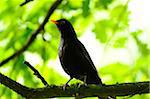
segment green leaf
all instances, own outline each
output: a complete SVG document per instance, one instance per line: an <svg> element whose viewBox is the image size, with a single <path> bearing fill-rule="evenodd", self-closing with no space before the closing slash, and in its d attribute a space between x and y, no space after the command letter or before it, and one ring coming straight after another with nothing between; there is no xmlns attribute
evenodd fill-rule
<svg viewBox="0 0 150 99"><path fill-rule="evenodd" d="M138 46L139 50L143 56L146 56L150 54L150 49L149 49L147 44L142 42L143 41L139 40L137 33L138 34L141 32L139 31L132 33L132 35L136 42Z"/></svg>
<svg viewBox="0 0 150 99"><path fill-rule="evenodd" d="M129 12L127 8L127 6L120 4L116 6L111 9L110 10L110 22L112 23L113 27L112 26L113 34L117 33L118 30L119 32L124 30L125 28L126 30L126 26L127 27L129 23L128 24L129 20Z"/></svg>
<svg viewBox="0 0 150 99"><path fill-rule="evenodd" d="M93 31L96 35L96 37L99 41L100 39L100 42L105 43L108 39L108 33L107 35L108 31L108 25L107 20L104 20L100 21L95 24L95 29L94 27Z"/></svg>
<svg viewBox="0 0 150 99"><path fill-rule="evenodd" d="M114 83L119 82L123 82L127 80L125 79L130 79L130 81L132 77L133 76L129 75L130 71L130 66L126 64L120 63L114 63L110 64L101 68L100 71L100 73L104 76L103 79L105 79L110 76L111 79L112 80L107 82L113 82Z"/></svg>
<svg viewBox="0 0 150 99"><path fill-rule="evenodd" d="M120 37L122 38L117 38L117 40L115 40L113 46L116 48L120 48L125 46L127 39L126 37Z"/></svg>
<svg viewBox="0 0 150 99"><path fill-rule="evenodd" d="M107 9L109 4L111 4L113 0L99 0L99 1L104 8Z"/></svg>
<svg viewBox="0 0 150 99"><path fill-rule="evenodd" d="M90 0L84 0L83 3L82 10L83 12L83 16L86 17L89 15L89 6Z"/></svg>

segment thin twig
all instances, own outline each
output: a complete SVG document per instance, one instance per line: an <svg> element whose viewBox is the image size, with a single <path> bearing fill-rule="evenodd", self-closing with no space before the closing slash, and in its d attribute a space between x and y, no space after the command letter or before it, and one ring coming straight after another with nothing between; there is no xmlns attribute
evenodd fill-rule
<svg viewBox="0 0 150 99"><path fill-rule="evenodd" d="M29 62L25 61L24 60L24 64L25 64L33 71L35 76L37 76L42 82L45 86L48 86L48 83L46 81L41 75L38 71L38 70L35 69Z"/></svg>
<svg viewBox="0 0 150 99"><path fill-rule="evenodd" d="M12 59L20 55L21 54L32 44L36 37L40 32L41 31L43 30L45 25L48 21L50 16L51 16L54 11L63 0L56 0L53 4L48 11L48 12L44 20L41 24L37 29L37 30L34 31L27 42L21 49L17 51L7 58L5 59L1 62L0 63L0 67L7 63L8 62Z"/></svg>
<svg viewBox="0 0 150 99"><path fill-rule="evenodd" d="M23 6L31 1L34 1L32 0L25 0L24 2L19 5L22 6Z"/></svg>

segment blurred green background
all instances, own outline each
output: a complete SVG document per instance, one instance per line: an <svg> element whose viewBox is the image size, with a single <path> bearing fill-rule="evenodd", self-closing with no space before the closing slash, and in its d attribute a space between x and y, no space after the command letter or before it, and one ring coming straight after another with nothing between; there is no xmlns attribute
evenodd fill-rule
<svg viewBox="0 0 150 99"><path fill-rule="evenodd" d="M84 44L91 56L93 61L95 64L100 76L105 84L110 84L130 82L135 82L146 81L150 80L150 28L149 9L149 0L142 1L140 0L75 0L64 0L62 3L50 18L56 20L61 18L65 18L69 20L73 25L81 42ZM49 22L45 25L45 31L44 35L39 34L33 44L22 54L18 57L12 60L0 68L0 72L6 75L16 81L26 86L35 88L39 87L43 87L43 85L39 79L33 75L33 73L28 67L23 64L24 59L25 60L31 63L42 75L46 79L49 84L62 85L66 83L69 77L63 70L60 65L58 57L58 48L60 37L59 31L53 23ZM1 6L0 15L0 62L12 54L23 46L31 35L34 30L36 30L39 25L43 20L48 10L51 5L55 0L35 0L22 7L18 6L25 0L0 0L0 8ZM0 84L0 99L24 99L22 97L6 87ZM150 98L150 95L135 95L129 99L146 99ZM78 82L80 82L76 80L72 80L69 84ZM129 98L127 97L121 97L117 99ZM45 42L43 38L47 40ZM60 99L66 99L65 97Z"/></svg>

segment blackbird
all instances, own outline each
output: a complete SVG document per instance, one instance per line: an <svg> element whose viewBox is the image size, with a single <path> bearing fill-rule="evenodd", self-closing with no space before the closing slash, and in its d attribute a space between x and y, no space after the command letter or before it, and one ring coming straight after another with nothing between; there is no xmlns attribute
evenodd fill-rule
<svg viewBox="0 0 150 99"><path fill-rule="evenodd" d="M55 23L60 32L61 36L61 38L59 48L59 58L62 66L65 72L69 75L70 75L70 78L66 84L66 85L74 78L78 79L82 81L86 84L93 84L102 85L102 82L94 65L85 47L84 46L78 39L74 29L71 23L65 19L61 19L56 21L52 20L50 20L54 23Z"/></svg>

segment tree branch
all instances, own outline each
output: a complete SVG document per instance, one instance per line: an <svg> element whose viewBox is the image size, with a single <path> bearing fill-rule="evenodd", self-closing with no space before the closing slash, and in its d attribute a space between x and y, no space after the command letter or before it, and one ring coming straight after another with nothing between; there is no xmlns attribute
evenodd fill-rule
<svg viewBox="0 0 150 99"><path fill-rule="evenodd" d="M24 97L28 97L28 95L32 90L29 88L20 84L15 81L14 81L6 76L0 73L0 83L11 89L19 94Z"/></svg>
<svg viewBox="0 0 150 99"><path fill-rule="evenodd" d="M45 86L49 86L49 85L46 81L41 75L38 70L35 69L29 62L25 61L24 64L25 64L34 72L34 76L35 74L42 82Z"/></svg>
<svg viewBox="0 0 150 99"><path fill-rule="evenodd" d="M22 6L34 0L25 0L24 2L19 5Z"/></svg>
<svg viewBox="0 0 150 99"><path fill-rule="evenodd" d="M45 25L48 21L49 17L51 16L54 11L63 0L56 0L53 4L48 11L48 12L44 20L41 24L37 29L37 30L34 31L31 36L27 42L21 49L17 51L13 54L7 58L5 59L1 62L0 63L0 67L7 63L8 62L12 59L18 56L26 50L32 43L35 39L36 37L40 32L41 31L43 30Z"/></svg>
<svg viewBox="0 0 150 99"><path fill-rule="evenodd" d="M108 85L103 86L93 85L83 86L83 85L79 87L78 85L72 85L65 90L63 90L63 86L58 86L52 85L48 87L40 88L30 88L22 85L14 81L0 73L0 83L6 86L24 97L29 98L44 98L61 97L72 97L78 95L81 97L86 97L103 96L109 96L107 95L114 96L125 96L139 94L150 93L149 90L150 81L141 82L131 83L124 83L120 84Z"/></svg>

